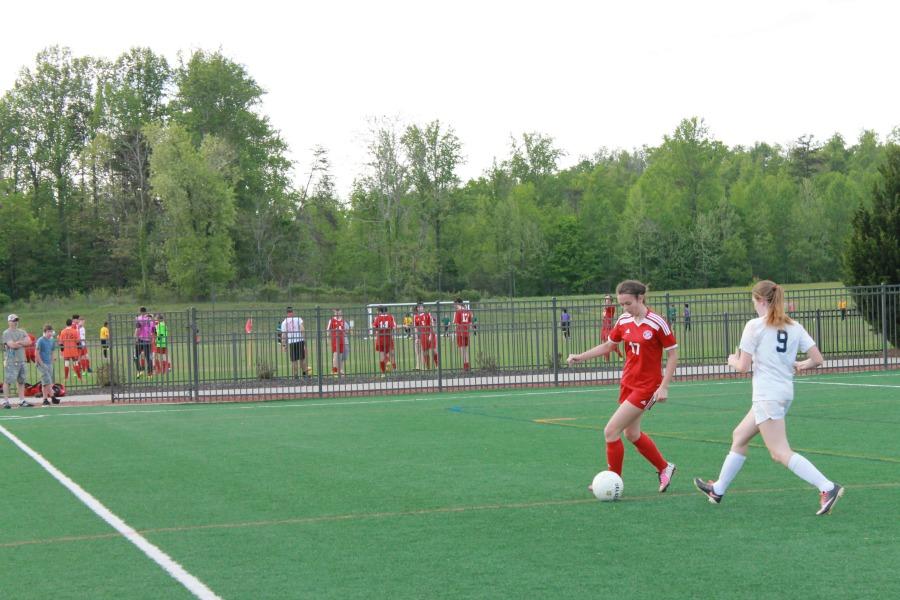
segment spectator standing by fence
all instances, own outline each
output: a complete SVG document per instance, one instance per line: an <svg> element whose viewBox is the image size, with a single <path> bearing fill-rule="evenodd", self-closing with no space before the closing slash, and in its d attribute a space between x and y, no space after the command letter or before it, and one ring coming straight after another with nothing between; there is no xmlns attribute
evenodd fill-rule
<svg viewBox="0 0 900 600"><path fill-rule="evenodd" d="M560 324L563 336L567 342L570 338L571 316L568 312L567 308L563 308L562 313L560 317Z"/></svg>
<svg viewBox="0 0 900 600"><path fill-rule="evenodd" d="M81 368L79 362L80 355L78 346L79 334L76 326L74 326L72 319L67 319L65 328L59 333L58 340L61 349L64 362L64 378L68 383L70 376L70 369L73 371L78 379L82 380Z"/></svg>
<svg viewBox="0 0 900 600"><path fill-rule="evenodd" d="M333 375L344 375L343 356L344 356L346 340L346 323L343 318L341 309L336 307L333 311L333 315L327 326L327 330L330 334L331 347L332 351L332 371Z"/></svg>
<svg viewBox="0 0 900 600"><path fill-rule="evenodd" d="M25 348L32 344L31 340L26 331L19 328L19 317L15 314L9 314L8 319L8 328L2 333L2 340L4 344L6 361L3 388L4 399L3 408L7 409L11 408L9 401L9 386L16 383L20 407L29 407L33 406L25 398L26 364Z"/></svg>
<svg viewBox="0 0 900 600"><path fill-rule="evenodd" d="M51 405L51 399L53 396L53 364L55 357L56 342L53 338L54 332L52 325L46 324L43 329L43 335L36 341L35 363L41 379L43 406Z"/></svg>
<svg viewBox="0 0 900 600"><path fill-rule="evenodd" d="M423 365L425 369L429 369L432 356L435 367L438 367L438 356L436 348L435 320L431 313L426 311L422 302L418 302L414 319L416 338L417 363Z"/></svg>
<svg viewBox="0 0 900 600"><path fill-rule="evenodd" d="M301 372L304 377L307 377L306 352L303 319L295 315L292 307L287 307L285 319L281 322L281 342L282 350L288 352L291 365L291 370L293 378L298 378Z"/></svg>
<svg viewBox="0 0 900 600"><path fill-rule="evenodd" d="M456 309L454 316L454 323L456 327L456 338L457 346L460 349L464 372L470 370L469 354L470 334L470 330L474 325L473 312L466 307L461 298L455 299Z"/></svg>
<svg viewBox="0 0 900 600"><path fill-rule="evenodd" d="M104 321L103 325L100 329L99 336L102 352L102 356L104 359L108 359L109 339L110 333L109 329L108 322Z"/></svg>
<svg viewBox="0 0 900 600"><path fill-rule="evenodd" d="M155 358L154 372L161 375L167 373L172 364L168 361L167 349L168 343L168 330L164 315L163 313L157 314L154 332L155 338L154 350Z"/></svg>
<svg viewBox="0 0 900 600"><path fill-rule="evenodd" d="M683 309L683 316L684 330L687 331L691 330L691 319L692 315L691 310L689 306L689 303L685 303Z"/></svg>
<svg viewBox="0 0 900 600"><path fill-rule="evenodd" d="M396 370L396 362L394 356L394 344L393 335L396 327L396 323L393 316L389 314L386 306L380 306L378 314L373 321L372 327L375 338L375 350L379 355L379 365L381 372L381 376L384 377L387 367L391 367L392 370Z"/></svg>
<svg viewBox="0 0 900 600"><path fill-rule="evenodd" d="M153 360L151 349L151 345L153 334L154 321L150 314L147 313L146 307L140 307L139 314L135 320L134 341L135 339L135 365L137 372L136 378L142 377L146 372L148 376L152 376Z"/></svg>
<svg viewBox="0 0 900 600"><path fill-rule="evenodd" d="M606 295L604 298L600 340L601 344L609 339L609 335L612 330L615 316L616 308L610 295ZM612 350L621 358L624 356L616 343ZM607 361L612 360L609 352L605 356Z"/></svg>

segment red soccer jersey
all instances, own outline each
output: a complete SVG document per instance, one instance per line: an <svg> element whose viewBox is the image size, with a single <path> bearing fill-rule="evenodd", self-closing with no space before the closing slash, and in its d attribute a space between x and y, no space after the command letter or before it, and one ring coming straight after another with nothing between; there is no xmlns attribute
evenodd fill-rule
<svg viewBox="0 0 900 600"><path fill-rule="evenodd" d="M396 326L393 316L389 314L384 313L376 316L373 321L373 326L379 338L389 338L393 332L393 330Z"/></svg>
<svg viewBox="0 0 900 600"><path fill-rule="evenodd" d="M340 317L332 317L329 322L327 328L331 333L331 342L333 351L342 351L343 349L344 331L346 327L345 321Z"/></svg>
<svg viewBox="0 0 900 600"><path fill-rule="evenodd" d="M427 312L423 313L416 313L414 317L414 324L418 333L423 336L431 334L434 322L431 314Z"/></svg>
<svg viewBox="0 0 900 600"><path fill-rule="evenodd" d="M663 351L678 347L674 334L665 320L654 312L649 311L638 326L631 314L625 313L620 316L609 335L609 340L617 343L625 341L626 358L621 381L622 386L643 390L652 393L662 381L661 362Z"/></svg>
<svg viewBox="0 0 900 600"><path fill-rule="evenodd" d="M454 322L456 325L456 331L458 335L468 335L470 326L472 322L472 311L464 308L456 310L454 317Z"/></svg>

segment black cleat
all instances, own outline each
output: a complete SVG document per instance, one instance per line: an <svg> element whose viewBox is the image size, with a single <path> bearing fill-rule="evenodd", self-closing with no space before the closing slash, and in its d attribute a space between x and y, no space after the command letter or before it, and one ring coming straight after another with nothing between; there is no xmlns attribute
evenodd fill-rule
<svg viewBox="0 0 900 600"><path fill-rule="evenodd" d="M710 503L717 504L721 502L724 495L719 495L714 492L713 481L705 481L699 478L694 478L693 482L696 488L707 496Z"/></svg>

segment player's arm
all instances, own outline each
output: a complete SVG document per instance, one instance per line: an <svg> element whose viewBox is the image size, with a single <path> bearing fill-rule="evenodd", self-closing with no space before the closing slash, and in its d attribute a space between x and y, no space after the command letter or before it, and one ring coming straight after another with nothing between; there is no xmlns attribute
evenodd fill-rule
<svg viewBox="0 0 900 600"><path fill-rule="evenodd" d="M729 366L739 373L745 373L750 370L752 363L752 355L745 351L743 351L738 347L734 353L728 356L728 360L727 362Z"/></svg>
<svg viewBox="0 0 900 600"><path fill-rule="evenodd" d="M794 365L797 372L804 370L817 368L824 362L824 358L817 346L812 346L807 352L807 359L802 361L796 361Z"/></svg>
<svg viewBox="0 0 900 600"><path fill-rule="evenodd" d="M581 363L594 358L608 355L617 344L609 340L608 340L580 354L570 354L567 359L567 364L571 366L577 363Z"/></svg>
<svg viewBox="0 0 900 600"><path fill-rule="evenodd" d="M668 396L668 388L671 381L674 376L676 370L678 359L678 351L677 347L673 347L666 350L666 363L662 382L652 397L656 401L661 402L665 402Z"/></svg>

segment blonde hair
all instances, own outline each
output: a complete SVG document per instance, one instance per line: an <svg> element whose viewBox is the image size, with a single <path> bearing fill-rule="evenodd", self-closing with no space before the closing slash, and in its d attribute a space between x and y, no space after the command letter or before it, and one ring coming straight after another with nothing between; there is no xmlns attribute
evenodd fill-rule
<svg viewBox="0 0 900 600"><path fill-rule="evenodd" d="M784 307L784 288L769 280L762 280L755 284L752 290L752 296L756 299L760 299L764 300L768 303L768 307L766 317L766 324L770 326L779 327L795 323L786 313Z"/></svg>

